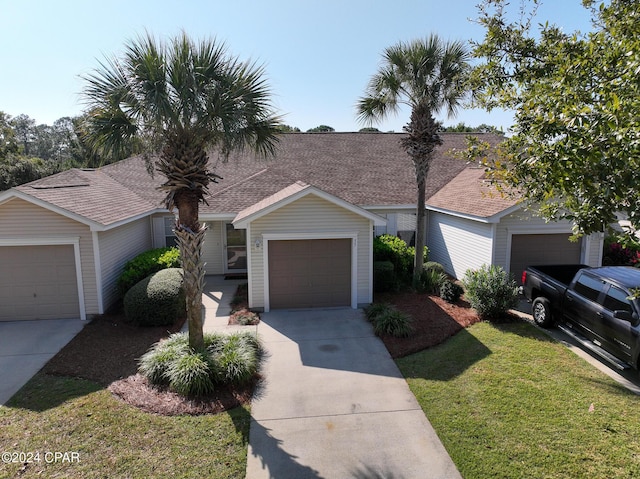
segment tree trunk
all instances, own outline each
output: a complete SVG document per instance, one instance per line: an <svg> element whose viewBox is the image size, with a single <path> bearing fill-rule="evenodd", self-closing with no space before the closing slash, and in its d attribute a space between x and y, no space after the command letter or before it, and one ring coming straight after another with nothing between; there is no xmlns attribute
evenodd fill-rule
<svg viewBox="0 0 640 479"><path fill-rule="evenodd" d="M412 110L410 121L403 129L409 134L400 140L402 146L412 159L415 168L418 193L416 219L416 234L413 281L416 286L423 270L424 257L426 218L426 182L434 150L442 141L438 134L439 123L432 117L429 104L417 104Z"/></svg>
<svg viewBox="0 0 640 479"><path fill-rule="evenodd" d="M187 190L178 192L175 196L176 204L178 208L179 215L175 230L181 255L182 266L184 274L184 285L186 300L187 317L189 336L189 346L196 351L204 349L202 307L202 297L204 286L204 278L205 272L202 260L202 245L205 237L206 227L201 226L198 220L199 205L197 193Z"/></svg>
<svg viewBox="0 0 640 479"><path fill-rule="evenodd" d="M416 215L416 229L415 246L414 269L414 276L413 274L414 286L419 280L423 270L424 258L424 248L426 241L425 235L426 217L425 205L426 199L426 180L425 176L421 176L421 178L417 178L417 185L418 189Z"/></svg>

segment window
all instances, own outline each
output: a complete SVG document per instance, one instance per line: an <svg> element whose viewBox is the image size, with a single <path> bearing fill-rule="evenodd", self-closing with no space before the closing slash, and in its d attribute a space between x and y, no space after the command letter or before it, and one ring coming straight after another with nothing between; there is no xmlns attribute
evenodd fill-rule
<svg viewBox="0 0 640 479"><path fill-rule="evenodd" d="M621 310L631 312L632 314L633 310L630 302L627 298L629 295L622 290L614 286L611 286L608 291L605 297L604 303L604 307L611 311L616 311Z"/></svg>
<svg viewBox="0 0 640 479"><path fill-rule="evenodd" d="M602 288L603 282L588 275L583 273L578 279L574 287L575 291L586 298L596 302Z"/></svg>
<svg viewBox="0 0 640 479"><path fill-rule="evenodd" d="M399 213L397 219L397 236L406 242L408 246L415 246L416 216L415 214L411 214Z"/></svg>
<svg viewBox="0 0 640 479"><path fill-rule="evenodd" d="M177 246L177 241L174 230L175 226L175 217L171 216L172 217L164 217L164 228L165 246L169 247L173 246Z"/></svg>

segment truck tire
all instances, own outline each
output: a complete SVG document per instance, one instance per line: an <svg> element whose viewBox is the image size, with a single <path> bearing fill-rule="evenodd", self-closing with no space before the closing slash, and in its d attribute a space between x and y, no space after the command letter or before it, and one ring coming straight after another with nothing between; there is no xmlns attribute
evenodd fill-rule
<svg viewBox="0 0 640 479"><path fill-rule="evenodd" d="M533 301L532 308L532 314L534 321L537 325L546 328L550 328L553 324L553 320L550 308L550 304L548 299L543 297L538 297Z"/></svg>

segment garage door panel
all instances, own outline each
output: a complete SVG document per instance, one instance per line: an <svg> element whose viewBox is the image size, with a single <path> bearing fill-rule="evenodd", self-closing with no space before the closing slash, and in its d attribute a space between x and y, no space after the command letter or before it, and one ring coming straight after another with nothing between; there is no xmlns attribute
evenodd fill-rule
<svg viewBox="0 0 640 479"><path fill-rule="evenodd" d="M36 245L32 246L12 246L0 247L0 264L2 264L2 277L0 281L0 321L46 319L80 318L80 311L77 285L74 247L70 245Z"/></svg>
<svg viewBox="0 0 640 479"><path fill-rule="evenodd" d="M351 239L338 239L336 240L286 240L270 242L269 253L270 304L272 308L296 308L342 306L351 306Z"/></svg>
<svg viewBox="0 0 640 479"><path fill-rule="evenodd" d="M521 274L527 266L547 264L551 265L556 264L575 264L580 263L581 255L581 240L575 242L569 241L570 233L563 233L561 234L516 234L512 235L510 266L510 271L519 284L521 280Z"/></svg>

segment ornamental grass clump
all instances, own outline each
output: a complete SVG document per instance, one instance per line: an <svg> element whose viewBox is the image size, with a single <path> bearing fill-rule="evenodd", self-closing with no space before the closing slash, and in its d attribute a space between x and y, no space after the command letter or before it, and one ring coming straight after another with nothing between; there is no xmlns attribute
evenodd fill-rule
<svg viewBox="0 0 640 479"><path fill-rule="evenodd" d="M477 311L480 318L493 321L498 321L503 319L508 310L516 306L518 302L518 289L516 283L503 268L493 265L483 265L479 270L468 270L465 274L463 283L467 299L473 308Z"/></svg>
<svg viewBox="0 0 640 479"><path fill-rule="evenodd" d="M239 385L245 383L257 374L261 355L261 344L254 334L241 332L227 335L214 333L204 334L205 350L195 351L189 347L187 333L175 333L168 338L155 344L139 361L139 372L154 385L166 386L171 390L185 396L205 396L213 392L218 385L227 384Z"/></svg>
<svg viewBox="0 0 640 479"><path fill-rule="evenodd" d="M410 335L413 330L411 323L411 317L395 308L394 306L387 303L374 303L365 309L365 317L372 323L375 334L380 335L384 334L396 337L406 337Z"/></svg>

